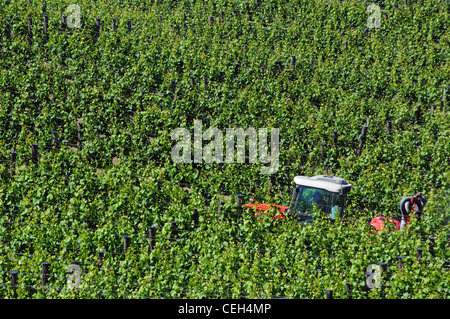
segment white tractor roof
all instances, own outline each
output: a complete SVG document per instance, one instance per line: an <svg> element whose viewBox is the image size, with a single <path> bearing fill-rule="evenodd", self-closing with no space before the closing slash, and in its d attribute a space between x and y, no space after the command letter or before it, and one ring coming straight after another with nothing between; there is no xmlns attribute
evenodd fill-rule
<svg viewBox="0 0 450 319"><path fill-rule="evenodd" d="M294 176L294 182L299 185L310 187L323 189L335 193L345 193L350 190L352 185L346 182L343 178L325 175L318 175L313 177L301 176Z"/></svg>

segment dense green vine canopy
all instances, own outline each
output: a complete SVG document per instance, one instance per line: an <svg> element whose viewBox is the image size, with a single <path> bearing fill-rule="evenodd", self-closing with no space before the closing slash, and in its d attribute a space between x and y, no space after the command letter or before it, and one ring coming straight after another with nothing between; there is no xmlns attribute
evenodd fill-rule
<svg viewBox="0 0 450 319"><path fill-rule="evenodd" d="M446 298L449 292L447 237L450 209L450 122L448 96L449 74L449 4L444 1L386 1L378 5L380 28L367 27L374 14L367 1L156 1L132 0L90 1L0 0L0 181L0 296L24 298L325 298L325 289L333 289L334 298L347 298L346 282L352 287L352 298ZM280 162L273 185L269 176L260 173L261 163L173 163L171 131L183 127L193 134L195 120L201 120L204 128L280 128ZM354 186L348 196L345 221L315 220L312 225L274 222L270 216L255 221L251 213L236 206L236 194L243 194L246 202L254 195L259 202L287 205L293 176L327 174L343 177ZM398 216L398 200L421 191L428 199L422 222L414 219L408 230L373 234L366 220L380 214L390 217ZM367 287L366 272L369 265L387 262L384 289ZM76 263L80 268L78 289L69 287L67 267ZM81 9L81 28L71 27L78 17L66 8L74 3ZM42 289L42 262L50 263L46 289ZM18 271L18 289L11 289L11 271ZM152 251L149 226L155 226L156 243ZM360 144L362 126L368 126L365 144ZM403 269L398 271L397 256L405 256ZM416 248L423 248L422 261L416 259ZM32 145L37 143L37 163L32 156ZM194 209L199 213L198 227L194 227ZM44 16L48 16L48 29L45 33ZM10 153L17 152L13 166ZM122 245L129 240L126 255Z"/></svg>

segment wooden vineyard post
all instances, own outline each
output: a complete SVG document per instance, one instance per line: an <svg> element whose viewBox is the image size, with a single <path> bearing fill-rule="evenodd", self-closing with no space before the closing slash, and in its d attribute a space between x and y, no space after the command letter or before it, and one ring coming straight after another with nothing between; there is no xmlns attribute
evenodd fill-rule
<svg viewBox="0 0 450 319"><path fill-rule="evenodd" d="M53 148L54 151L58 151L59 149L59 143L58 136L58 132L54 131L52 131Z"/></svg>
<svg viewBox="0 0 450 319"><path fill-rule="evenodd" d="M199 227L199 219L198 210L196 209L193 210L193 215L192 220L193 218L194 229Z"/></svg>
<svg viewBox="0 0 450 319"><path fill-rule="evenodd" d="M67 17L66 15L62 15L62 18L61 27L63 31L66 31L67 25Z"/></svg>
<svg viewBox="0 0 450 319"><path fill-rule="evenodd" d="M171 80L171 86L172 92L175 98L176 92L176 84L175 80Z"/></svg>
<svg viewBox="0 0 450 319"><path fill-rule="evenodd" d="M435 242L435 237L427 237L427 239L429 242L429 251L432 256L435 256L435 252L434 248Z"/></svg>
<svg viewBox="0 0 450 319"><path fill-rule="evenodd" d="M436 104L432 103L434 104L429 105L431 106L431 113L434 113L434 111L436 108ZM431 117L431 114L430 115Z"/></svg>
<svg viewBox="0 0 450 319"><path fill-rule="evenodd" d="M149 252L152 253L150 252L154 251L156 242L156 228L153 226L149 226L149 235L150 239Z"/></svg>
<svg viewBox="0 0 450 319"><path fill-rule="evenodd" d="M115 98L114 100L116 104L117 102L116 110L116 114L117 118L120 118L121 113L122 109L122 106L120 102L120 98Z"/></svg>
<svg viewBox="0 0 450 319"><path fill-rule="evenodd" d="M401 270L404 266L404 260L405 256L397 256L398 264L398 269Z"/></svg>
<svg viewBox="0 0 450 319"><path fill-rule="evenodd" d="M304 168L307 162L307 156L306 154L302 154L300 160L301 158L301 164L302 168ZM288 186L290 183L290 178L288 181Z"/></svg>
<svg viewBox="0 0 450 319"><path fill-rule="evenodd" d="M178 237L178 233L177 224L174 220L171 224L171 234L170 241L176 241L177 237Z"/></svg>
<svg viewBox="0 0 450 319"><path fill-rule="evenodd" d="M127 23L128 33L131 33L132 26L131 25L131 20L127 20Z"/></svg>
<svg viewBox="0 0 450 319"><path fill-rule="evenodd" d="M270 190L272 197L275 193L275 188L276 180L276 176L273 174L271 174L270 177Z"/></svg>
<svg viewBox="0 0 450 319"><path fill-rule="evenodd" d="M11 156L10 161L11 159L10 166L10 175L13 176L15 175L15 166L17 154L18 153L14 151L10 154Z"/></svg>
<svg viewBox="0 0 450 319"><path fill-rule="evenodd" d="M357 150L357 156L360 156L362 151L363 146L364 147L366 140L367 131L368 127L367 125L363 125L363 127L361 131L360 141L359 146Z"/></svg>
<svg viewBox="0 0 450 319"><path fill-rule="evenodd" d="M415 119L417 124L420 124L421 122L421 105L418 105L416 111L415 115L416 119Z"/></svg>
<svg viewBox="0 0 450 319"><path fill-rule="evenodd" d="M445 113L446 105L446 90L450 89L449 88L449 86L445 86L443 89L443 96L442 98L443 110Z"/></svg>
<svg viewBox="0 0 450 319"><path fill-rule="evenodd" d="M289 187L290 183L291 183L289 171L290 166L289 165L285 165L283 166L285 171L284 174L285 179L285 183L284 185L288 187Z"/></svg>
<svg viewBox="0 0 450 319"><path fill-rule="evenodd" d="M130 245L130 237L125 235L124 237L123 235L123 254L125 255L127 252Z"/></svg>
<svg viewBox="0 0 450 319"><path fill-rule="evenodd" d="M392 135L392 121L388 120L386 121L387 129L387 133L390 135Z"/></svg>
<svg viewBox="0 0 450 319"><path fill-rule="evenodd" d="M223 200L219 201L218 210L218 215L217 219L219 223L220 222L224 219L222 218L223 212L223 207L225 203L225 201L221 201Z"/></svg>
<svg viewBox="0 0 450 319"><path fill-rule="evenodd" d="M32 163L36 165L38 164L38 144L32 144Z"/></svg>
<svg viewBox="0 0 450 319"><path fill-rule="evenodd" d="M140 100L139 98L139 104L141 108L143 105L143 98L146 92L145 88L144 90L139 91L141 92Z"/></svg>
<svg viewBox="0 0 450 319"><path fill-rule="evenodd" d="M242 194L238 194L236 195L237 199L236 204L237 202L237 207L240 208L243 206L243 201L244 195Z"/></svg>
<svg viewBox="0 0 450 319"><path fill-rule="evenodd" d="M96 18L96 25L94 35L94 42L97 42L99 38L100 34L101 19L100 18Z"/></svg>
<svg viewBox="0 0 450 319"><path fill-rule="evenodd" d="M48 274L49 272L50 263L48 262L42 262L42 289L46 290L46 286L48 282L49 276Z"/></svg>
<svg viewBox="0 0 450 319"><path fill-rule="evenodd" d="M416 248L416 257L417 261L419 261L420 262L422 258L423 249L419 247L420 248Z"/></svg>
<svg viewBox="0 0 450 319"><path fill-rule="evenodd" d="M104 255L104 251L99 251L97 252L98 260L98 267L100 268L103 264Z"/></svg>
<svg viewBox="0 0 450 319"><path fill-rule="evenodd" d="M49 36L48 35L48 15L44 15L44 42L47 43L48 41Z"/></svg>
<svg viewBox="0 0 450 319"><path fill-rule="evenodd" d="M333 295L332 291L333 293L332 289L327 289L326 292L326 299L333 299Z"/></svg>
<svg viewBox="0 0 450 319"><path fill-rule="evenodd" d="M281 60L277 60L275 63L278 69L279 74L281 74L282 73L284 68L283 65L282 61Z"/></svg>
<svg viewBox="0 0 450 319"><path fill-rule="evenodd" d="M29 48L31 49L32 45L32 18L29 17L28 20L28 27L27 40Z"/></svg>
<svg viewBox="0 0 450 319"><path fill-rule="evenodd" d="M296 57L295 55L291 55L290 62L290 68L293 69L295 68L296 62Z"/></svg>
<svg viewBox="0 0 450 319"><path fill-rule="evenodd" d="M351 294L351 283L349 282L345 282L346 289L346 293L347 299L352 299Z"/></svg>
<svg viewBox="0 0 450 319"><path fill-rule="evenodd" d="M207 74L204 74L203 79L204 88L207 90L208 88L208 78Z"/></svg>
<svg viewBox="0 0 450 319"><path fill-rule="evenodd" d="M256 197L256 189L257 185L255 184L250 184L251 201L251 203L255 203L257 202Z"/></svg>
<svg viewBox="0 0 450 319"><path fill-rule="evenodd" d="M379 264L381 267L381 275L382 273L381 282L381 288L383 291L386 287L386 280L387 268L387 264L386 262L382 262Z"/></svg>
<svg viewBox="0 0 450 319"><path fill-rule="evenodd" d="M117 29L116 19L114 17L112 20L112 25L113 31L116 31Z"/></svg>
<svg viewBox="0 0 450 319"><path fill-rule="evenodd" d="M338 142L338 131L336 130L332 130L333 140L335 148L336 147Z"/></svg>
<svg viewBox="0 0 450 319"><path fill-rule="evenodd" d="M239 73L239 69L240 65L239 63L234 63L234 70L233 77L237 77Z"/></svg>
<svg viewBox="0 0 450 319"><path fill-rule="evenodd" d="M5 28L5 35L7 40L11 40L11 27L9 23L6 23Z"/></svg>
<svg viewBox="0 0 450 319"><path fill-rule="evenodd" d="M16 290L18 286L18 271L9 271L9 272L11 279L11 283L10 287L13 291L13 298L16 299L18 295Z"/></svg>
<svg viewBox="0 0 450 319"><path fill-rule="evenodd" d="M82 144L83 132L82 127L83 129L83 123L78 122L77 124L78 130L78 134L77 132L78 138L78 148L81 152L82 148Z"/></svg>

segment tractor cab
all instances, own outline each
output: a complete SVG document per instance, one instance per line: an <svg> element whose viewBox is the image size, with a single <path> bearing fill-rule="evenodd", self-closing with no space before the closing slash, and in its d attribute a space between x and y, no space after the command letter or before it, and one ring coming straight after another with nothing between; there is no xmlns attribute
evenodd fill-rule
<svg viewBox="0 0 450 319"><path fill-rule="evenodd" d="M335 219L337 215L342 216L345 207L346 195L350 190L352 185L348 183L342 178L325 175L318 175L313 177L301 176L294 177L294 181L296 185L292 192L288 210L290 217L296 219L300 222L304 222L308 223L312 222L313 216L313 207L315 206L325 214L329 216L331 220Z"/></svg>
<svg viewBox="0 0 450 319"><path fill-rule="evenodd" d="M352 185L348 183L342 178L325 175L318 175L313 177L301 176L294 177L294 181L296 185L292 192L289 206L273 205L258 203L248 203L244 205L247 209L251 209L255 210L255 216L262 215L264 211L268 211L272 209L278 210L277 215L272 214L275 219L285 219L287 215L290 220L295 220L302 223L311 223L314 216L313 207L316 206L333 220L336 218L336 215L342 216L345 205L346 195L350 190Z"/></svg>

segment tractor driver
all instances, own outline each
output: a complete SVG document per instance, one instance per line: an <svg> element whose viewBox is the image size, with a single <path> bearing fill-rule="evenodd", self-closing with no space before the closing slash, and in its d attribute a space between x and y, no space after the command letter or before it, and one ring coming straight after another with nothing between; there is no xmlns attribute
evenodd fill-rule
<svg viewBox="0 0 450 319"><path fill-rule="evenodd" d="M320 210L321 209L324 213L326 209L326 207L327 203L328 204L326 200L324 200L320 191L316 191L313 196L314 203L316 203Z"/></svg>

